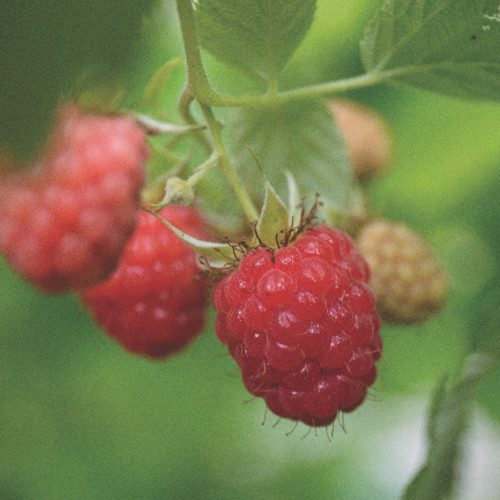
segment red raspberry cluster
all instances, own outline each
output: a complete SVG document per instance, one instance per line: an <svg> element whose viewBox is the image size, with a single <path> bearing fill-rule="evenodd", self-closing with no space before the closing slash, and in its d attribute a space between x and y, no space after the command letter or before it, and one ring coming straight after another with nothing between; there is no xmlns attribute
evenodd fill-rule
<svg viewBox="0 0 500 500"><path fill-rule="evenodd" d="M265 399L268 408L278 416L300 421L312 426L325 426L331 424L339 411L350 412L363 402L367 390L375 381L377 374L375 363L381 356L382 341L379 335L380 321L375 308L375 296L366 283L369 278L369 269L363 257L356 252L353 241L343 232L326 227L318 227L304 233L292 245L274 250L261 248L246 254L235 271L216 284L213 290L213 304L217 312L215 329L219 340L228 346L231 355L240 367L244 385L251 394Z"/></svg>
<svg viewBox="0 0 500 500"><path fill-rule="evenodd" d="M119 256L135 227L140 200L140 193L145 177L144 164L149 155L145 132L131 119L120 116L104 116L86 113L70 102L61 108L51 135L42 153L34 165L4 176L0 184L0 250L12 267L32 283L48 293L82 289L105 279L116 267Z"/></svg>
<svg viewBox="0 0 500 500"><path fill-rule="evenodd" d="M196 252L189 247L155 215L140 210L140 194L145 176L144 164L149 154L144 131L131 119L120 116L102 116L85 113L72 103L62 107L47 145L31 169L13 171L5 154L0 161L0 250L14 269L42 290L50 292L77 291L97 322L129 351L155 358L162 358L185 347L203 328L209 278L200 275ZM288 244L277 249L261 247L248 252L241 260L238 267L213 287L213 303L217 312L215 331L241 369L244 386L255 396L264 398L269 409L277 415L313 426L331 425L339 411L350 412L360 405L377 376L376 362L382 354L379 317L375 309L375 296L367 284L370 272L366 260L356 251L352 238L340 231L322 226L304 232L290 231L287 235ZM211 240L200 213L194 207L167 205L158 214L187 234L202 240Z"/></svg>
<svg viewBox="0 0 500 500"><path fill-rule="evenodd" d="M206 276L201 278L196 253L155 216L146 212L141 212L137 229L125 248L118 268L106 282L84 291L82 295L84 302L107 333L116 338L128 351L159 358L180 350L188 344L203 328L208 282ZM168 205L158 214L189 235L199 238L208 238L206 227L197 209L191 207Z"/></svg>

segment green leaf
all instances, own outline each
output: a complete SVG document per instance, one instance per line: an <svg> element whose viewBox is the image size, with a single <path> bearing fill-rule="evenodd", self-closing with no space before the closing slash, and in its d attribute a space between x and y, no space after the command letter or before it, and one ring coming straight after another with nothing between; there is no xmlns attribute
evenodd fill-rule
<svg viewBox="0 0 500 500"><path fill-rule="evenodd" d="M500 8L498 0L386 0L368 27L361 42L361 57L366 70L370 72L388 72L389 81L412 86L462 98L500 100Z"/></svg>
<svg viewBox="0 0 500 500"><path fill-rule="evenodd" d="M312 21L316 5L316 0L199 0L196 4L196 19L198 35L201 46L221 61L253 76L269 80L275 79L304 37Z"/></svg>
<svg viewBox="0 0 500 500"><path fill-rule="evenodd" d="M428 428L429 447L426 462L416 476L408 486L403 497L407 500L449 497L454 485L455 470L460 454L460 443L471 406L478 388L495 367L496 359L485 353L473 353L467 359L463 377L452 390L447 392L444 378L439 384L434 395L429 417Z"/></svg>
<svg viewBox="0 0 500 500"><path fill-rule="evenodd" d="M267 177L282 199L286 198L288 185L286 172L291 173L301 194L312 202L316 193L321 195L320 200L340 211L347 211L354 193L357 189L345 151L343 141L334 123L331 115L321 102L310 101L301 103L296 103L270 109L246 109L239 112L232 124L233 150L239 175L255 199L262 201L264 195L259 177L256 173L254 164L249 159L245 145L248 144L263 166Z"/></svg>

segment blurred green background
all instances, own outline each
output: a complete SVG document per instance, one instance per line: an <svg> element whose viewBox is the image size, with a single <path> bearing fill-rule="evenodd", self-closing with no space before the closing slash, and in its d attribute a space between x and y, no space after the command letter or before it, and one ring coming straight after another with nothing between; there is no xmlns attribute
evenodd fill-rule
<svg viewBox="0 0 500 500"><path fill-rule="evenodd" d="M385 355L380 364L381 374L370 399L360 409L344 418L345 432L338 424L330 441L323 429L307 434L307 427L290 423L266 414L263 401L251 399L240 381L237 368L213 334L211 312L204 333L184 353L159 363L128 355L93 324L75 296L45 297L33 290L0 262L0 498L5 499L279 499L396 499L422 462L425 454L426 414L434 386L445 372L453 378L459 375L464 357L472 349L474 328L480 319L480 304L490 296L498 298L500 214L500 105L490 103L464 102L418 91L380 87L348 94L380 111L393 128L397 151L390 170L366 187L375 213L408 223L431 241L455 285L445 311L423 325L406 328L384 327ZM357 42L380 1L347 2L322 0L319 5L313 28L284 72L283 86L299 85L361 73ZM496 471L500 461L500 369L483 384L467 433L467 446L457 498L494 499L499 487ZM141 21L145 38L134 50L135 62L125 77L132 92L142 88L157 67L172 57L183 55L170 2L165 9L157 7ZM244 89L248 85L207 57L208 71L218 89ZM182 84L183 69L175 69L166 112L175 116L174 97Z"/></svg>

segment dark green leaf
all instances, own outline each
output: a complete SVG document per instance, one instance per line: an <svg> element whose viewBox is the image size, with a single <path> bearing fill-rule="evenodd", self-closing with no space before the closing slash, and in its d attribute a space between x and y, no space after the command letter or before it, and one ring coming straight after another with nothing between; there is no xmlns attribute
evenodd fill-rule
<svg viewBox="0 0 500 500"><path fill-rule="evenodd" d="M390 81L404 84L463 98L500 100L500 9L498 0L386 0L368 27L361 43L361 56L366 70L370 72L389 72Z"/></svg>
<svg viewBox="0 0 500 500"><path fill-rule="evenodd" d="M237 160L237 166L246 186L251 190L255 198L262 201L263 196L261 179L245 147L248 144L260 162L269 180L283 200L287 197L287 171L292 174L302 195L307 196L312 201L315 193L320 193L322 201L340 211L346 211L351 203L356 187L345 151L343 142L326 107L322 103L312 102L298 103L275 108L255 110L247 109L239 112L233 125L234 153Z"/></svg>
<svg viewBox="0 0 500 500"><path fill-rule="evenodd" d="M233 66L248 74L266 79L275 79L304 37L312 21L317 0L199 0L196 4L196 20L199 39L202 47L223 62Z"/></svg>
<svg viewBox="0 0 500 500"><path fill-rule="evenodd" d="M435 392L429 417L428 428L429 448L426 462L422 468L407 488L403 498L407 500L434 498L436 499L448 497L452 491L454 481L456 464L460 453L460 443L470 408L479 385L488 377L494 367L497 359L484 353L475 353L468 357L462 378L452 390L447 391L445 385L445 378L441 381Z"/></svg>

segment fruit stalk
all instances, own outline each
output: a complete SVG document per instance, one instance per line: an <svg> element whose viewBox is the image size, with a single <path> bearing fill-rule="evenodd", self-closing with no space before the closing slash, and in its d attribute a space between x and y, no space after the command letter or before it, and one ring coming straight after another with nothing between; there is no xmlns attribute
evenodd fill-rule
<svg viewBox="0 0 500 500"><path fill-rule="evenodd" d="M259 216L255 207L233 169L228 157L221 135L220 125L216 119L211 108L209 106L199 103L207 123L214 145L215 150L218 154L219 158L219 162L227 179L236 195L246 215L250 222L258 220Z"/></svg>

